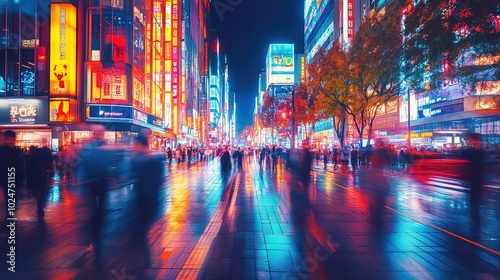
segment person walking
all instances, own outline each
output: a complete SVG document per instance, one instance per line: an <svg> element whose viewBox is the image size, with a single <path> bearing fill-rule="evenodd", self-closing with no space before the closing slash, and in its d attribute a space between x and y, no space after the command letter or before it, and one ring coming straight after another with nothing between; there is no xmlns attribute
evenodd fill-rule
<svg viewBox="0 0 500 280"><path fill-rule="evenodd" d="M172 151L170 147L167 148L167 153L168 165L171 166L173 157L173 155Z"/></svg>
<svg viewBox="0 0 500 280"><path fill-rule="evenodd" d="M44 214L44 209L46 204L48 193L49 178L53 168L53 156L51 150L47 146L47 139L44 139L43 142L42 147L35 149L32 159L34 162L34 188L36 193L37 201L37 213L39 218L43 218Z"/></svg>
<svg viewBox="0 0 500 280"><path fill-rule="evenodd" d="M324 167L325 171L327 168L328 159L330 154L330 151L326 145L323 152L323 157Z"/></svg>
<svg viewBox="0 0 500 280"><path fill-rule="evenodd" d="M353 171L357 169L358 165L358 152L356 148L354 147L352 147L352 150L350 155L351 159L351 163Z"/></svg>
<svg viewBox="0 0 500 280"><path fill-rule="evenodd" d="M223 174L223 175L227 175L231 169L232 166L231 161L231 157L227 147L225 146L224 145L220 161L221 165L221 170Z"/></svg>
<svg viewBox="0 0 500 280"><path fill-rule="evenodd" d="M164 157L160 154L154 154L149 149L149 143L148 138L144 135L139 135L136 139L134 145L134 156L132 161L133 171L135 199L137 209L136 214L138 242L143 245L146 265L151 264L150 255L150 251L147 239L148 232L153 223L157 220L158 216L160 189L163 183L164 175Z"/></svg>
<svg viewBox="0 0 500 280"><path fill-rule="evenodd" d="M2 188L4 196L5 213L6 217L13 217L8 214L11 213L15 213L15 208L19 203L14 203L14 208L10 207L14 212L9 212L9 207L8 207L11 196L17 192L16 188L19 183L20 179L17 174L20 174L21 170L19 164L22 152L15 146L16 137L16 133L10 130L6 130L3 135L3 142L0 148L0 187Z"/></svg>

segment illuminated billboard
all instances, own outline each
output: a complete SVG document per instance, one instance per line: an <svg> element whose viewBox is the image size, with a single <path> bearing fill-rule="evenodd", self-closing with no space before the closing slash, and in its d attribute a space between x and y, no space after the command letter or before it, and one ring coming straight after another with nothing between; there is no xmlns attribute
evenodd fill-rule
<svg viewBox="0 0 500 280"><path fill-rule="evenodd" d="M25 99L18 98L14 99L0 99L0 124L13 124L17 125L42 124L46 124L48 120L48 105L46 100L36 99Z"/></svg>
<svg viewBox="0 0 500 280"><path fill-rule="evenodd" d="M50 46L50 96L76 96L76 12L76 8L70 4L51 4L51 11Z"/></svg>
<svg viewBox="0 0 500 280"><path fill-rule="evenodd" d="M295 67L294 66L294 44L270 44L266 60L267 70L266 68L267 78L267 85L274 84L293 84L294 82Z"/></svg>
<svg viewBox="0 0 500 280"><path fill-rule="evenodd" d="M92 83L91 90L91 103L123 104L127 104L127 74L125 66L121 64L117 64L112 67L107 66L93 65L91 72L91 79Z"/></svg>
<svg viewBox="0 0 500 280"><path fill-rule="evenodd" d="M76 101L73 99L52 99L51 97L49 104L49 122L76 122Z"/></svg>
<svg viewBox="0 0 500 280"><path fill-rule="evenodd" d="M327 4L332 0L307 0L305 4L304 23L304 34L307 42L307 40L313 30L321 17L321 15L325 12Z"/></svg>

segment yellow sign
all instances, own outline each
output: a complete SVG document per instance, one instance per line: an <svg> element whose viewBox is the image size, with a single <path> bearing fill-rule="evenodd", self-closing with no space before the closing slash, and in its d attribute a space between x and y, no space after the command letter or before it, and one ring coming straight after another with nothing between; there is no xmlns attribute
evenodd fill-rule
<svg viewBox="0 0 500 280"><path fill-rule="evenodd" d="M52 4L51 7L50 50L50 96L66 95L76 96L76 12L76 8L70 4Z"/></svg>
<svg viewBox="0 0 500 280"><path fill-rule="evenodd" d="M300 81L301 83L305 83L305 77L306 79L305 70L305 56L301 56L303 57L300 57L300 66L301 64L300 73Z"/></svg>
<svg viewBox="0 0 500 280"><path fill-rule="evenodd" d="M72 112L70 112L70 102L67 100L51 100L49 104L49 121L52 122L71 122L75 120L72 117Z"/></svg>

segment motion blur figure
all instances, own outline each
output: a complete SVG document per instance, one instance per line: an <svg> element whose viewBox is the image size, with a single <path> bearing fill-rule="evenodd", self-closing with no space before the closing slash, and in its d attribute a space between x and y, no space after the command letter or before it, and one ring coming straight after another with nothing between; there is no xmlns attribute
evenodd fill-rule
<svg viewBox="0 0 500 280"><path fill-rule="evenodd" d="M304 143L301 155L301 168L302 170L301 175L301 179L305 187L308 187L311 179L311 169L313 161L313 155L311 151L309 149L309 145Z"/></svg>
<svg viewBox="0 0 500 280"><path fill-rule="evenodd" d="M8 130L4 132L3 136L3 142L0 148L0 185L3 189L5 208L5 213L6 217L9 217L8 212L8 189L9 179L16 178L15 184L17 188L17 186L20 182L18 175L20 175L19 162L21 154L19 149L17 149L15 145L16 137L16 132ZM12 190L17 191L15 188ZM13 204L17 205L18 203Z"/></svg>
<svg viewBox="0 0 500 280"><path fill-rule="evenodd" d="M144 253L146 264L149 266L151 262L150 258L148 241L147 237L149 229L157 218L159 205L159 197L160 188L163 182L164 168L164 156L160 154L154 154L147 148L149 147L148 138L144 135L139 135L136 139L134 149L135 155L133 161L133 167L135 182L134 184L135 198L137 210L137 226L136 228L139 240L136 240L144 246Z"/></svg>
<svg viewBox="0 0 500 280"><path fill-rule="evenodd" d="M480 205L484 180L485 161L484 160L484 152L482 148L481 137L479 133L466 134L465 139L467 147L461 152L464 159L468 160L468 165L465 171L465 178L470 184L470 192L471 214L472 221L477 229L480 225Z"/></svg>
<svg viewBox="0 0 500 280"><path fill-rule="evenodd" d="M79 166L83 173L82 181L86 192L88 203L90 207L90 229L93 235L93 243L90 245L93 246L95 257L95 264L101 266L101 237L104 224L104 218L106 207L106 199L107 191L110 179L111 169L111 155L110 151L106 149L106 144L104 140L104 132L103 128L99 127L93 133L93 138L92 142L83 146L77 155Z"/></svg>
<svg viewBox="0 0 500 280"><path fill-rule="evenodd" d="M466 179L470 182L471 194L471 199L475 202L479 202L483 182L484 178L484 153L481 144L481 138L480 134L476 133L472 133L465 136L465 139L467 146L463 151L463 156L468 162L468 167L466 170Z"/></svg>
<svg viewBox="0 0 500 280"><path fill-rule="evenodd" d="M388 191L388 184L384 174L384 169L390 164L390 156L386 145L382 142L376 143L375 147L370 154L369 160L371 163L371 168L368 169L365 177L365 186L368 192L369 199L370 217L373 223L378 224L383 221L383 212L386 200L386 196Z"/></svg>
<svg viewBox="0 0 500 280"><path fill-rule="evenodd" d="M221 169L223 176L227 176L228 175L230 171L232 166L231 161L231 157L227 147L225 145L223 148L222 154L220 159Z"/></svg>
<svg viewBox="0 0 500 280"><path fill-rule="evenodd" d="M51 151L48 147L48 143L47 139L43 139L42 143L42 147L38 148L34 150L32 158L34 166L33 175L34 176L33 181L37 199L37 213L39 218L42 218L44 215L44 209L47 201L48 193L49 178L53 168L53 156Z"/></svg>

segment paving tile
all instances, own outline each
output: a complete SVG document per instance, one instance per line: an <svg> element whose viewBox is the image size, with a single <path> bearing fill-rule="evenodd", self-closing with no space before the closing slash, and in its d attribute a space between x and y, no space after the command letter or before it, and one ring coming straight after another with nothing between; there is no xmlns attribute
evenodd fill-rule
<svg viewBox="0 0 500 280"><path fill-rule="evenodd" d="M52 186L44 223L37 221L34 214L34 195L28 192L21 194L17 232L18 242L18 274L14 277L5 273L6 263L0 263L0 279L55 279L60 275L68 279L113 279L115 274L143 279L184 279L188 277L210 279L494 279L500 268L500 260L492 253L417 221L422 220L476 241L495 250L500 248L491 238L494 228L488 223L482 225L478 240L470 235L467 193L439 194L418 189L413 177L392 174L397 189L391 189L391 195L402 195L401 201L395 198L392 206L405 216L386 208L381 222L375 223L370 220L369 206L362 178L364 174L361 170L352 175L349 171L335 172L315 169L313 182L307 192L295 189L287 183L286 173L274 173L265 169L261 172L251 165L237 177L234 185L222 186L216 162L193 164L189 169L185 164L172 166L161 194L162 212L151 226L146 237L137 238L141 221L137 217L133 202L134 188L118 187L109 192L105 222L99 239L104 247L99 251L94 247L88 247L94 240L95 232L89 225L89 209L81 188ZM494 224L500 195L490 194L486 211L482 211L483 220ZM234 201L221 199L225 193L234 196ZM6 231L0 226L0 240ZM348 186L349 192L334 184ZM147 254L151 261L149 267L146 261ZM459 208L452 205L466 205Z"/></svg>

